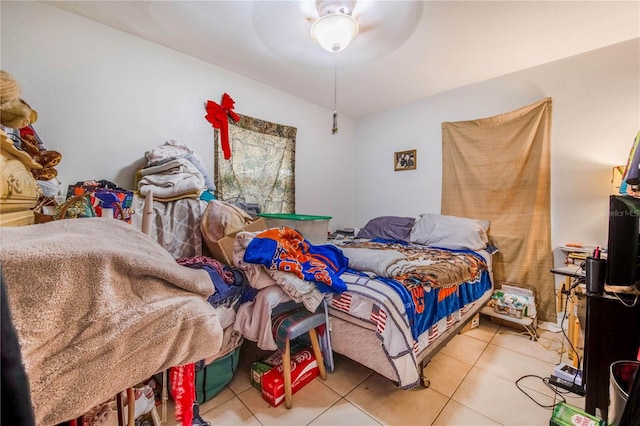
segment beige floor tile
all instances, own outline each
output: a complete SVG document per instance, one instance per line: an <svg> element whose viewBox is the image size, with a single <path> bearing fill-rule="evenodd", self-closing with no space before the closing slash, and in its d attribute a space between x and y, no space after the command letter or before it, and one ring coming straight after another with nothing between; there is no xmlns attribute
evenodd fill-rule
<svg viewBox="0 0 640 426"><path fill-rule="evenodd" d="M586 400L584 396L580 396L572 393L562 395L565 397L567 405L568 404L577 407L583 410L584 410L585 406Z"/></svg>
<svg viewBox="0 0 640 426"><path fill-rule="evenodd" d="M541 337L538 341L532 341L525 335L517 334L517 331L507 327L501 327L491 341L491 344L515 351L529 356L555 364L559 363L562 355L561 351L562 345L562 333L556 333L544 332L540 333Z"/></svg>
<svg viewBox="0 0 640 426"><path fill-rule="evenodd" d="M213 425L234 425L260 426L260 422L256 418L235 395L234 397L217 406L206 411L201 411L201 416L204 420L208 421Z"/></svg>
<svg viewBox="0 0 640 426"><path fill-rule="evenodd" d="M239 364L235 374L231 382L227 385L230 390L236 395L243 392L252 387L250 380L250 364ZM242 363L242 359L240 362Z"/></svg>
<svg viewBox="0 0 640 426"><path fill-rule="evenodd" d="M470 426L493 425L498 425L500 424L487 417L451 399L445 406L444 408L433 424L433 425L444 426Z"/></svg>
<svg viewBox="0 0 640 426"><path fill-rule="evenodd" d="M460 334L454 337L440 352L451 357L470 365L473 365L480 356L482 352L486 347L488 343L468 336L466 334Z"/></svg>
<svg viewBox="0 0 640 426"><path fill-rule="evenodd" d="M342 355L334 354L335 369L324 382L318 378L293 395L293 409L287 410L283 405L272 408L249 382L251 362L265 357L269 352L258 350L253 342L243 345L243 355L233 380L217 396L201 405L201 417L217 425L311 425L315 426L350 425L490 425L494 424L515 425L547 425L552 411L540 407L516 387L515 381L528 374L548 377L561 358L566 361L567 352L560 354L562 334L539 329L541 338L537 343L518 335L516 330L495 324L481 317L481 325L477 328L457 336L432 359L424 370L431 383L429 390L419 387L407 391L399 389L390 381ZM552 392L538 378L527 378L520 381L521 387L541 404L553 404ZM565 393L567 403L584 409L584 397ZM167 425L178 426L171 401Z"/></svg>
<svg viewBox="0 0 640 426"><path fill-rule="evenodd" d="M474 366L453 396L452 399L465 406L503 425L513 425L524 426L529 425L536 426L548 424L552 410L541 407L517 388L513 381L505 379ZM529 389L528 394L542 405L552 405L555 401L548 396Z"/></svg>
<svg viewBox="0 0 640 426"><path fill-rule="evenodd" d="M333 373L328 373L326 381L321 382L342 396L346 395L373 373L371 370L339 354L334 354L334 364L335 368Z"/></svg>
<svg viewBox="0 0 640 426"><path fill-rule="evenodd" d="M199 410L202 417L206 419L203 413L211 412L214 410L218 413L226 411L230 407L237 411L235 404L228 404L232 401L235 400L242 405L235 395L230 389L225 387L220 393L210 400L200 404ZM167 405L167 422L162 424L168 426L181 426L183 422L175 420L175 402L170 398ZM161 414L161 408L159 405L157 408L159 414ZM247 409L247 413L252 416L250 412ZM245 423L236 423L240 425Z"/></svg>
<svg viewBox="0 0 640 426"><path fill-rule="evenodd" d="M200 408L201 412L209 410L235 397L235 394L227 386L216 395L210 400L200 404Z"/></svg>
<svg viewBox="0 0 640 426"><path fill-rule="evenodd" d="M432 389L418 387L408 390L403 390L397 387L387 379L375 373L344 398L352 403L379 422L388 425L413 425L417 424L428 425L432 423L447 402L447 397Z"/></svg>
<svg viewBox="0 0 640 426"><path fill-rule="evenodd" d="M294 425L298 426L308 424L339 400L340 396L326 386L320 383L320 379L315 379L302 388L293 395L293 408L287 409L283 403L277 407L272 407L267 401L263 399L260 392L254 388L249 389L239 394L238 397L242 402L255 416L262 425Z"/></svg>
<svg viewBox="0 0 640 426"><path fill-rule="evenodd" d="M568 342L568 337L564 335L567 333L566 330L563 333L562 331L554 332L547 330L542 329L538 329L539 342L544 346L559 353L563 346L565 351L568 351L570 346Z"/></svg>
<svg viewBox="0 0 640 426"><path fill-rule="evenodd" d="M500 327L499 325L491 322L490 319L482 315L480 317L480 323L479 327L470 330L464 333L464 335L489 343L497 331Z"/></svg>
<svg viewBox="0 0 640 426"><path fill-rule="evenodd" d="M553 391L543 383L542 379L547 378L552 374L555 364L551 363L528 356L515 351L490 344L475 364L475 366L491 373L515 383L515 381L521 378L520 385L549 395L553 395ZM531 375L536 377L522 377Z"/></svg>
<svg viewBox="0 0 640 426"><path fill-rule="evenodd" d="M431 360L423 371L424 375L429 379L431 388L449 397L451 397L471 368L472 366L442 353L437 353Z"/></svg>
<svg viewBox="0 0 640 426"><path fill-rule="evenodd" d="M313 426L358 426L381 425L361 410L356 407L352 404L345 400L343 398L335 404L308 425Z"/></svg>

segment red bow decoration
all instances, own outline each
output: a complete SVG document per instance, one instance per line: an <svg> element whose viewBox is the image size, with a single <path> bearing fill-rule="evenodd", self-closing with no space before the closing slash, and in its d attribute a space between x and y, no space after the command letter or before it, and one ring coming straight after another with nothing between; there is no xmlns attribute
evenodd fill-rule
<svg viewBox="0 0 640 426"><path fill-rule="evenodd" d="M233 99L226 93L224 93L222 99L221 105L209 100L206 105L207 114L204 118L211 123L213 127L220 130L221 142L225 161L231 158L231 151L229 143L228 130L228 118L231 118L235 122L239 121L240 117L236 113L232 111L235 103Z"/></svg>

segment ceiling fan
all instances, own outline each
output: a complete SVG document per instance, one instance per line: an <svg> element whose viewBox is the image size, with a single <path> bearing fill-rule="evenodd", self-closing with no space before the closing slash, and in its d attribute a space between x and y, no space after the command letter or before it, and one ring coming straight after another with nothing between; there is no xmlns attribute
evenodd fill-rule
<svg viewBox="0 0 640 426"><path fill-rule="evenodd" d="M311 36L322 48L330 52L339 52L345 49L357 34L359 30L359 24L352 14L353 8L356 4L356 0L344 0L340 1L332 0L317 0L316 5L319 15L319 19L312 24L311 31Z"/></svg>

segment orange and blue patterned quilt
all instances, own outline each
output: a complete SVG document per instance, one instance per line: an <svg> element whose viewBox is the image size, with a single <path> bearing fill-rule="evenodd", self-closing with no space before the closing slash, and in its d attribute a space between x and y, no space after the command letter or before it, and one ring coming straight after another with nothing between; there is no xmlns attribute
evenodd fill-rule
<svg viewBox="0 0 640 426"><path fill-rule="evenodd" d="M312 245L296 230L286 227L280 227L266 230L256 235L248 245L244 255L244 261L256 264L261 264L270 269L293 273L299 278L309 281L315 282L319 290L323 292L341 292L346 290L346 286L340 277L341 273L345 271L348 265L348 260L338 248L332 245Z"/></svg>

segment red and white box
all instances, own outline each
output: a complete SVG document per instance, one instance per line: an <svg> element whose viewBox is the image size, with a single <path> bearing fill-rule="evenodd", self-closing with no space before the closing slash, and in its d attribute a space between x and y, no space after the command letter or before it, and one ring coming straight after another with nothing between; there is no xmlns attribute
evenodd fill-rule
<svg viewBox="0 0 640 426"><path fill-rule="evenodd" d="M291 372L292 394L294 394L312 380L319 375L318 365L315 357L313 353L310 349L304 349L293 355L291 359ZM274 407L280 405L285 399L283 371L282 365L278 365L263 374L261 379L262 397Z"/></svg>

